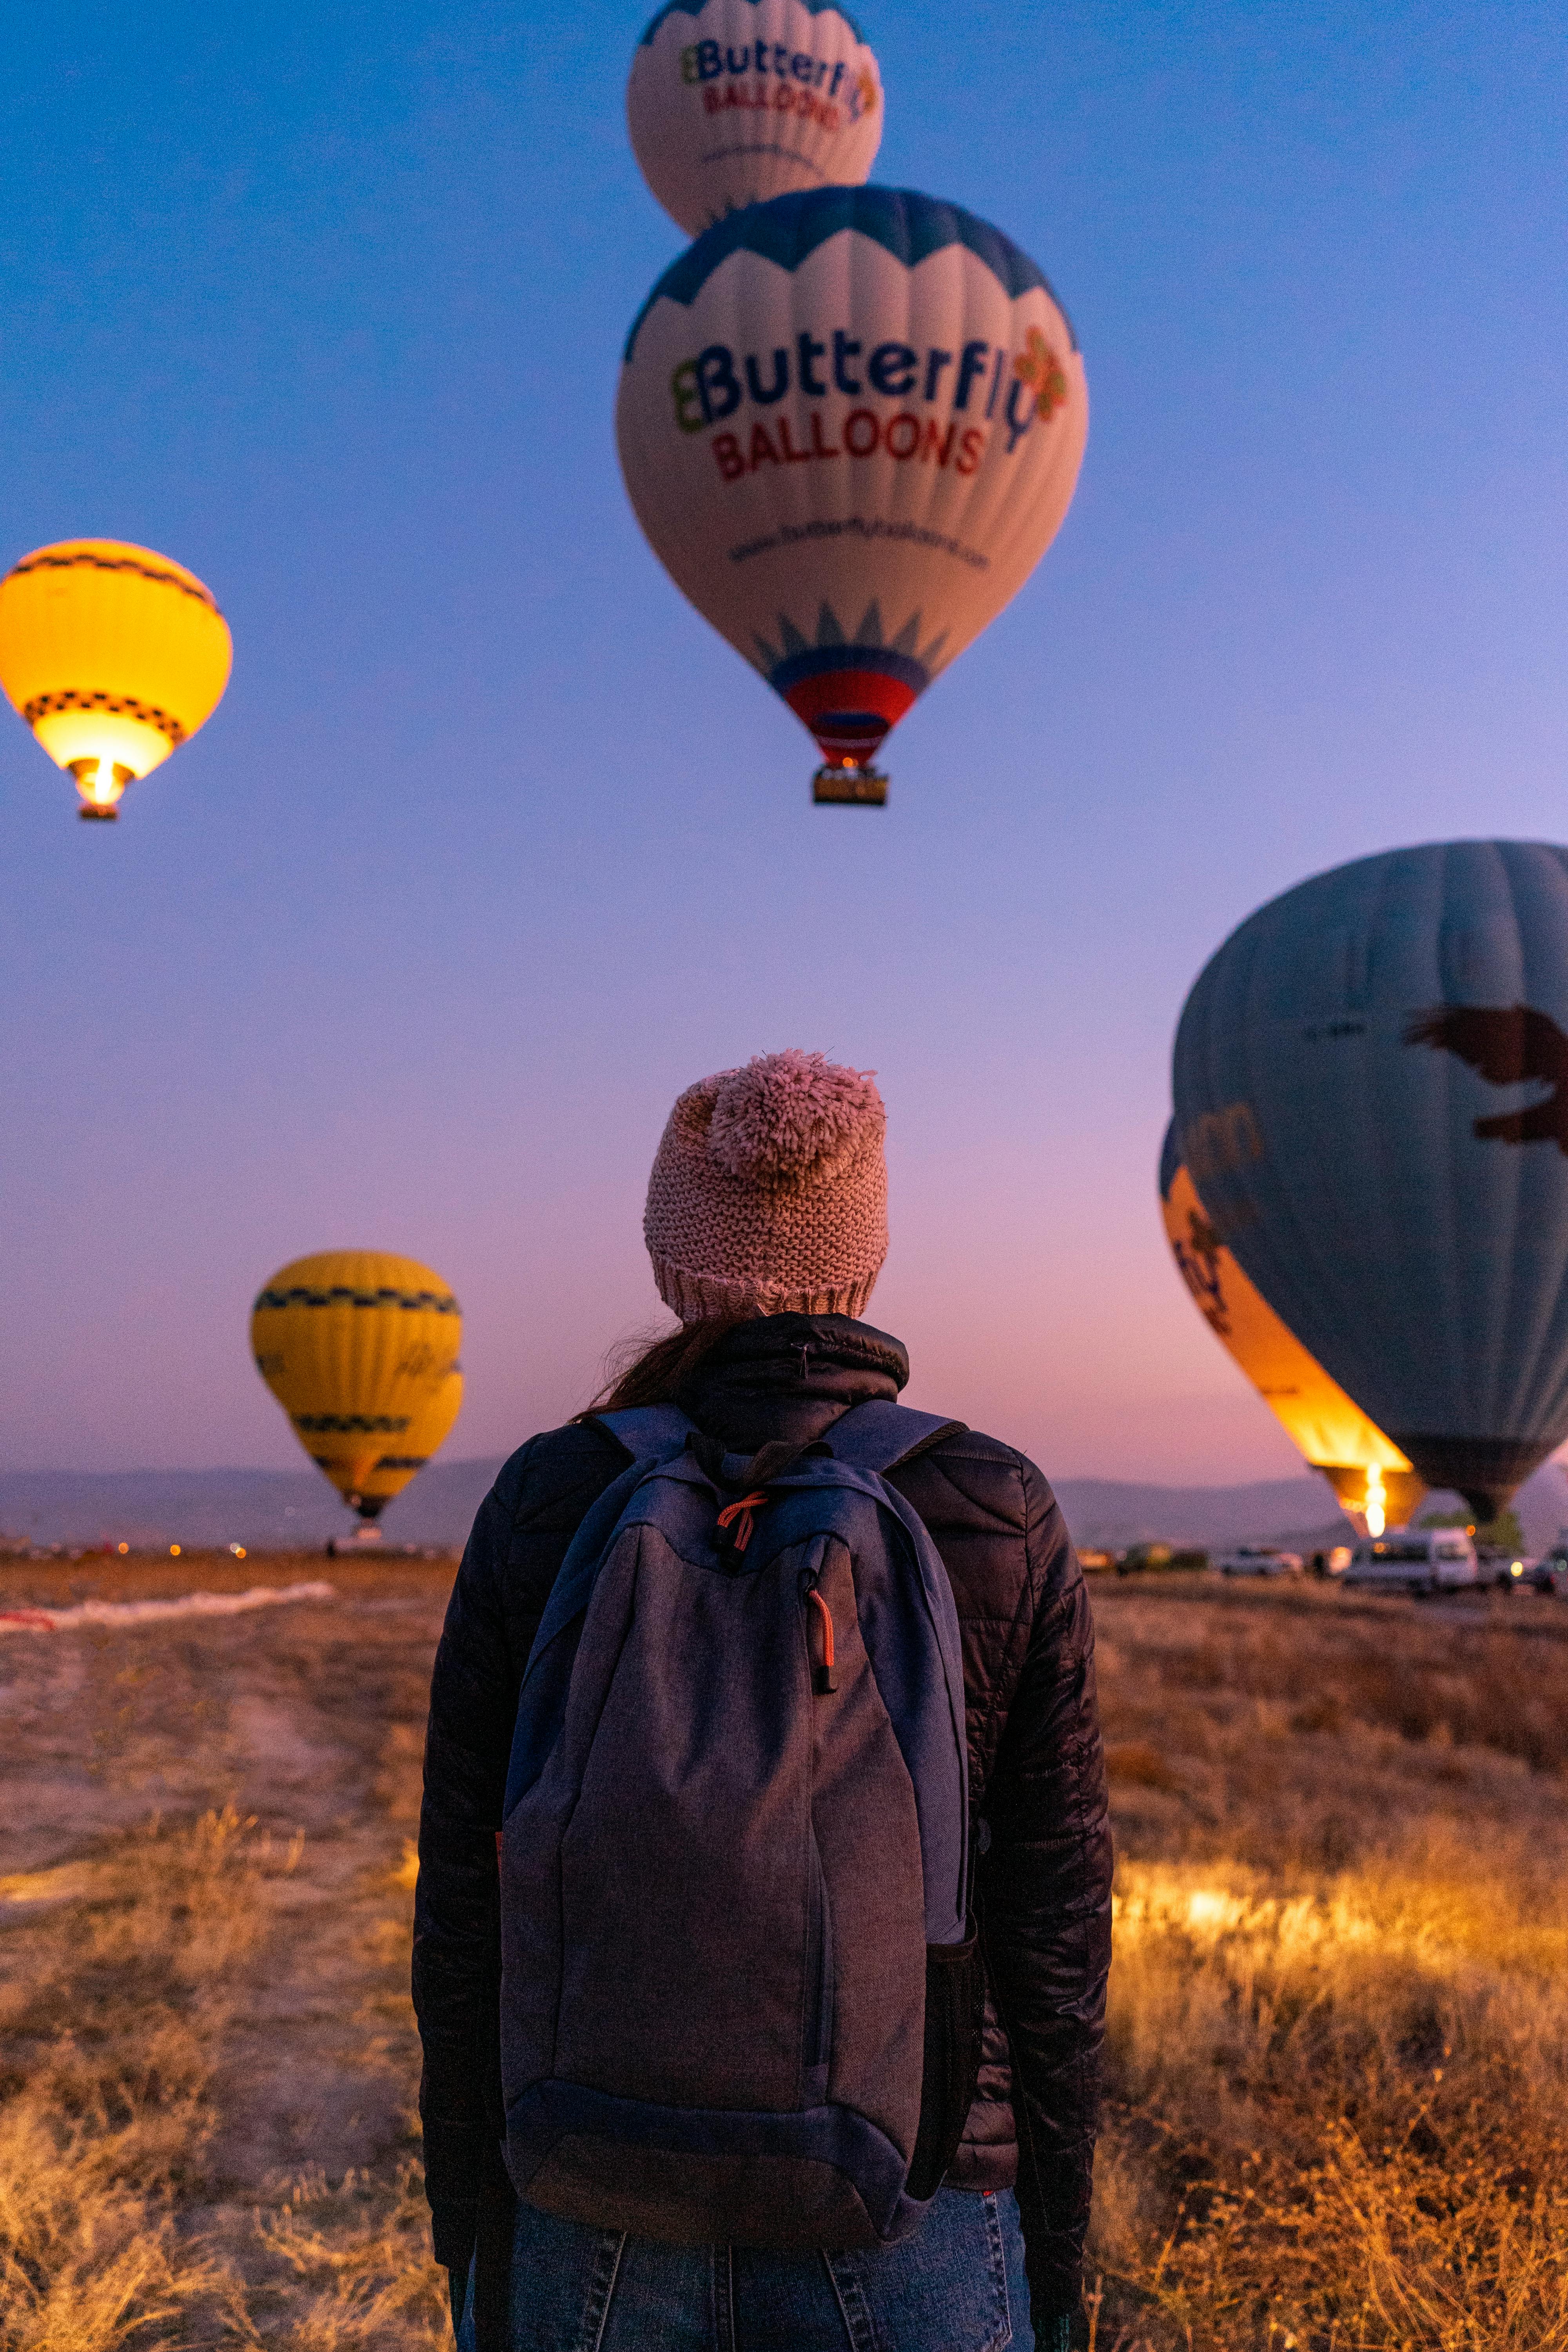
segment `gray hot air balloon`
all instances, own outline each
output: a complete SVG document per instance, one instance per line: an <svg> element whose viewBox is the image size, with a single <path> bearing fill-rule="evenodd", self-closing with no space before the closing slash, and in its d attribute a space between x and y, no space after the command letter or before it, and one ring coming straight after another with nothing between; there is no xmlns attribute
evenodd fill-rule
<svg viewBox="0 0 1568 2352"><path fill-rule="evenodd" d="M1487 1517L1568 1434L1568 849L1543 844L1471 841L1405 849L1360 860L1301 884L1251 916L1203 970L1184 1006L1174 1047L1173 1090L1183 1157L1240 1265L1292 1332L1434 1486L1456 1488Z"/></svg>

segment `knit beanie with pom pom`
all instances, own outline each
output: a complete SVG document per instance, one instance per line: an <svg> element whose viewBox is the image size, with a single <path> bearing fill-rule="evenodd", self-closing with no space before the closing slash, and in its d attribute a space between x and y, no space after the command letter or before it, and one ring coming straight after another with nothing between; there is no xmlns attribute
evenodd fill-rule
<svg viewBox="0 0 1568 2352"><path fill-rule="evenodd" d="M650 1177L643 1229L659 1294L684 1323L718 1314L862 1314L888 1250L885 1109L871 1075L830 1064L822 1055L793 1048L700 1080L679 1096L665 1129Z"/></svg>

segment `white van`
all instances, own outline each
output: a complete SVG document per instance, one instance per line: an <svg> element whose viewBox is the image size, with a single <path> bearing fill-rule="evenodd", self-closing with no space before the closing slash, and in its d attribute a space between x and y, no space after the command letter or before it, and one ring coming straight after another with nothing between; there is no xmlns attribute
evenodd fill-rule
<svg viewBox="0 0 1568 2352"><path fill-rule="evenodd" d="M1428 1593L1443 1589L1474 1586L1480 1580L1478 1559L1472 1539L1462 1528L1442 1528L1397 1530L1382 1538L1365 1538L1357 1544L1342 1580L1346 1586L1377 1587Z"/></svg>

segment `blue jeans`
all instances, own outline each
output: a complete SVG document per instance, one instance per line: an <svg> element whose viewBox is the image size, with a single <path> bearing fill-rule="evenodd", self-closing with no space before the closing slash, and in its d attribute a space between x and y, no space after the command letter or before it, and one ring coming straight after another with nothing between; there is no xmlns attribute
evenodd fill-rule
<svg viewBox="0 0 1568 2352"><path fill-rule="evenodd" d="M776 2252L738 2246L675 2247L561 2220L521 2202L516 2212L507 2352L1035 2352L1017 2205L1012 2189L982 2194L942 2188L915 2236L886 2251ZM468 2304L458 2336L459 2352L474 2352L471 2272Z"/></svg>

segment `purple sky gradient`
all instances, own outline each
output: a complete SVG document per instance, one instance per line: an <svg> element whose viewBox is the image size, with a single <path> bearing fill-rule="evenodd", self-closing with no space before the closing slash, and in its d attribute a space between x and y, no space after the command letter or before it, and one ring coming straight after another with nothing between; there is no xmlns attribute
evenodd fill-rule
<svg viewBox="0 0 1568 2352"><path fill-rule="evenodd" d="M412 5L226 11L152 4L37 10L12 28L0 160L5 396L0 554L93 532L165 549L211 583L236 633L234 684L203 737L132 794L118 827L89 828L20 723L0 712L4 1159L0 1202L0 1459L12 1467L297 1464L296 1444L247 1358L249 1300L285 1258L342 1243L403 1249L437 1265L465 1304L468 1397L449 1452L497 1453L584 1402L605 1346L657 1312L640 1234L641 1188L669 1100L697 1075L793 1043L876 1070L889 1108L893 1252L870 1314L914 1351L912 1398L1026 1444L1052 1472L1206 1482L1287 1474L1295 1454L1199 1320L1168 1264L1154 1191L1175 1015L1201 961L1250 908L1310 872L1394 843L1476 832L1560 838L1568 784L1562 150L1568 38L1551 6L973 6L865 5L889 100L879 178L953 198L997 222L1045 267L1077 322L1089 370L1090 446L1074 510L1036 579L893 737L887 812L811 810L805 731L673 590L640 541L616 472L610 421L621 337L679 236L641 186L620 107L636 9Z"/></svg>

